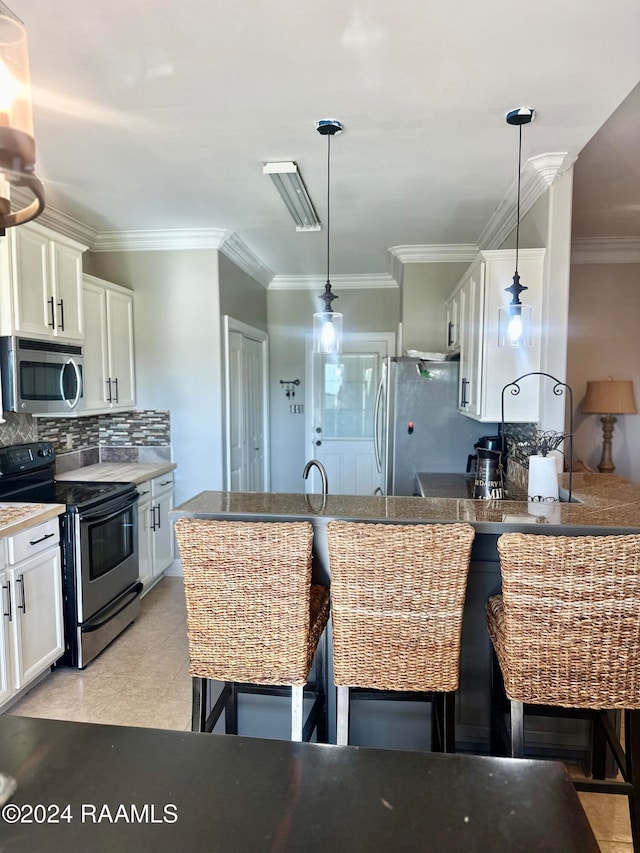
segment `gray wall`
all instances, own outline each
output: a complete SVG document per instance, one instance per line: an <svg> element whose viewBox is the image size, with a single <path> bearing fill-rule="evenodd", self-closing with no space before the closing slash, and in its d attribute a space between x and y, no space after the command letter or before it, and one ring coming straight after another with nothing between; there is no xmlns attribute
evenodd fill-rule
<svg viewBox="0 0 640 853"><path fill-rule="evenodd" d="M640 405L640 336L638 332L640 313L640 264L572 264L569 310L568 381L574 391L574 456L596 470L602 450L602 427L598 415L582 415L580 409L586 390L586 381L613 378L634 381L636 403ZM640 415L620 415L615 426L613 437L613 460L616 467L615 473L635 482L640 482Z"/></svg>
<svg viewBox="0 0 640 853"><path fill-rule="evenodd" d="M468 263L414 263L405 265L403 276L403 298L402 311L403 333L403 349L414 349L419 351L446 352L446 318L445 301L468 268Z"/></svg>
<svg viewBox="0 0 640 853"><path fill-rule="evenodd" d="M85 256L85 271L134 290L134 321L137 397L137 408L170 410L171 418L173 459L178 465L175 475L175 503L180 503L202 490L222 488L222 465L221 376L218 268L218 254L216 250L101 252Z"/></svg>
<svg viewBox="0 0 640 853"><path fill-rule="evenodd" d="M312 315L323 306L316 291L286 290L269 290L267 296L270 355L271 468L271 492L304 492L302 471L309 454L307 449L304 414L292 414L289 407L292 402L305 403L305 378L306 338L312 331ZM370 289L344 289L338 291L338 300L332 306L344 315L343 326L345 332L397 332L400 315L400 291L396 288L374 288ZM295 391L294 401L287 399L279 381L297 379L301 380Z"/></svg>
<svg viewBox="0 0 640 853"><path fill-rule="evenodd" d="M263 331L267 331L267 297L265 287L239 268L223 254L219 254L220 315L227 315Z"/></svg>

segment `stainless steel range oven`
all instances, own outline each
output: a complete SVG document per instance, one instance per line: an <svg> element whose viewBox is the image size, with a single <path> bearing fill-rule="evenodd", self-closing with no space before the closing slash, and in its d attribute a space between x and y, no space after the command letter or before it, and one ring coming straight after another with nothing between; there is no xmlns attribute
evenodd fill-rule
<svg viewBox="0 0 640 853"><path fill-rule="evenodd" d="M137 514L138 493L134 484L124 483L54 482L55 454L53 446L46 441L0 448L0 501L52 502L66 504L66 512L60 516L66 651L59 664L83 668L105 648L139 613L142 585L139 581Z"/></svg>

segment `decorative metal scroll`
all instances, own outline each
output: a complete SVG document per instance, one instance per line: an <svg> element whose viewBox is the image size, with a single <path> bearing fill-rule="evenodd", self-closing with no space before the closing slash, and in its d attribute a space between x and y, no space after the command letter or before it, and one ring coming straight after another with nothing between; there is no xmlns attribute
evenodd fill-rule
<svg viewBox="0 0 640 853"><path fill-rule="evenodd" d="M550 450L558 449L568 463L569 483L568 501L571 502L572 496L573 454L573 438L574 434L573 417L573 393L571 387L550 374L543 372L530 372L519 377L502 388L501 397L501 416L500 435L509 436L504 432L505 422L505 395L507 390L511 396L517 396L521 393L520 382L524 379L535 376L549 378L554 384L552 389L553 395L561 397L567 395L569 403L569 433L557 433L537 431L532 438L532 443L546 455ZM568 440L568 454L559 449L559 445Z"/></svg>

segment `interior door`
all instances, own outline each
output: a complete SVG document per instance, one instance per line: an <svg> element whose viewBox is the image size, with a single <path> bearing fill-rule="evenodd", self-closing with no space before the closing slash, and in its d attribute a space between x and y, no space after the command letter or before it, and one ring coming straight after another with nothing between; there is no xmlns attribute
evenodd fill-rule
<svg viewBox="0 0 640 853"><path fill-rule="evenodd" d="M225 316L226 330L226 388L227 410L226 424L227 488L231 491L244 491L261 492L268 489L268 481L266 421L266 378L267 374L266 353L266 334Z"/></svg>
<svg viewBox="0 0 640 853"><path fill-rule="evenodd" d="M322 462L327 472L328 490L331 494L372 495L379 484L374 449L374 410L383 357L393 353L395 341L394 334L366 335L345 336L342 353L338 355L311 354L312 364L312 413L308 427L310 431L310 457ZM315 472L307 481L307 492L320 491L320 479Z"/></svg>

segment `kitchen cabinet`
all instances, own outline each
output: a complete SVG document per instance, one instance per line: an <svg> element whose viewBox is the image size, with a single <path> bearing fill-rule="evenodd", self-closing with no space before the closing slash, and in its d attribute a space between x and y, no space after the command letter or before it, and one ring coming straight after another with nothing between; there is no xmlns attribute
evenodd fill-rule
<svg viewBox="0 0 640 853"><path fill-rule="evenodd" d="M0 574L0 584L2 595L2 628L0 632L0 708L63 655L64 645L61 565L58 518L53 519L3 540L4 564Z"/></svg>
<svg viewBox="0 0 640 853"><path fill-rule="evenodd" d="M83 284L85 335L84 354L85 398L85 411L94 413L135 408L135 381L133 325L133 293L119 286L85 274Z"/></svg>
<svg viewBox="0 0 640 853"><path fill-rule="evenodd" d="M505 290L512 282L515 266L515 252L511 250L484 251L478 256L457 286L447 302L447 317L457 316L460 332L459 410L466 415L482 422L501 422L502 388L520 376L540 370L543 272L544 249L520 249L518 265L522 283L529 288L521 295L521 300L532 307L531 347L498 347L498 313L500 306L508 304L511 297ZM537 422L539 418L539 383L530 379L519 395L505 394L505 422Z"/></svg>
<svg viewBox="0 0 640 853"><path fill-rule="evenodd" d="M139 504L139 547L140 579L144 584L146 592L159 579L174 560L173 528L169 521L169 514L174 502L174 486L173 471L154 478L140 485L138 489L140 495Z"/></svg>
<svg viewBox="0 0 640 853"><path fill-rule="evenodd" d="M460 348L460 314L459 305L461 296L458 290L448 301L446 305L446 350L449 352L457 352Z"/></svg>
<svg viewBox="0 0 640 853"><path fill-rule="evenodd" d="M0 240L0 266L2 283L0 287L0 330L3 335L21 335L43 339L57 339L71 341L82 341L84 336L83 292L82 285L82 255L86 247L37 224L31 223L9 230L6 237Z"/></svg>

